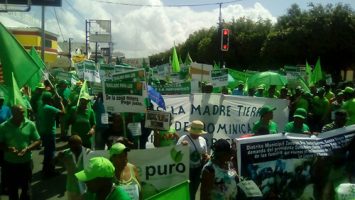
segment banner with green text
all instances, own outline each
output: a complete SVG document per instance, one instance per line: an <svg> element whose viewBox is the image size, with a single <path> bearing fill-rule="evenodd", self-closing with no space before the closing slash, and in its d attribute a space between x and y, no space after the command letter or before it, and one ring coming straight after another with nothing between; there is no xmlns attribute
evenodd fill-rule
<svg viewBox="0 0 355 200"><path fill-rule="evenodd" d="M176 145L178 146L165 147L148 149L138 150L132 150L128 152L128 161L137 167L139 173L142 189L144 199L159 193L165 190L189 179L189 160L190 162L189 153L189 146ZM93 157L102 156L108 158L108 151L104 150L92 151L86 158L86 161L83 162L88 164L87 160Z"/></svg>

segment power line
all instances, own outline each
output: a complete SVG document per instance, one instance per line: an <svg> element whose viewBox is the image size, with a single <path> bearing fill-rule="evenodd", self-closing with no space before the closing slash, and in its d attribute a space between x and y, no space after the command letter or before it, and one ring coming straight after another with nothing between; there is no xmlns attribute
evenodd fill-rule
<svg viewBox="0 0 355 200"><path fill-rule="evenodd" d="M237 0L221 2L208 3L194 4L174 4L166 5L148 4L136 4L132 3L116 2L111 1L107 0L91 0L94 1L102 3L113 4L126 6L141 7L199 7L213 5L226 4L230 4L236 2L241 1L243 0Z"/></svg>
<svg viewBox="0 0 355 200"><path fill-rule="evenodd" d="M73 11L77 13L77 15L78 15L83 19L85 20L85 18L83 17L84 16L79 13L81 12L77 12L79 11L75 9L71 3L70 4L68 0L65 0L66 3L70 6Z"/></svg>
<svg viewBox="0 0 355 200"><path fill-rule="evenodd" d="M65 40L64 37L63 33L62 32L60 24L57 16L56 10L57 9L53 8L55 16L59 30L62 37L63 41Z"/></svg>

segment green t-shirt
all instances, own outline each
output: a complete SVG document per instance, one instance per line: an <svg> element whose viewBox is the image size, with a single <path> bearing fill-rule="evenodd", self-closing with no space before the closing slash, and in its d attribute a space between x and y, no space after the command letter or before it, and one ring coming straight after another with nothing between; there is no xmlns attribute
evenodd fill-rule
<svg viewBox="0 0 355 200"><path fill-rule="evenodd" d="M71 132L73 136L74 135L76 134L80 136L83 142L84 147L85 146L91 146L91 142L90 140L91 136L88 135L88 133L92 127L96 124L96 121L94 111L90 108L88 108L84 110L76 110L76 106L73 106L68 114L69 122L73 123L72 124Z"/></svg>
<svg viewBox="0 0 355 200"><path fill-rule="evenodd" d="M305 132L309 132L310 130L308 126L309 125L307 125L303 123L303 125L301 129L300 128L296 128L294 125L294 122L290 122L286 124L285 128L285 132L294 133L299 133L303 134Z"/></svg>
<svg viewBox="0 0 355 200"><path fill-rule="evenodd" d="M39 131L40 135L47 134L51 134L55 135L56 133L56 115L61 112L60 110L50 105L46 104L43 105L43 106L38 109L38 125L37 123L38 133Z"/></svg>
<svg viewBox="0 0 355 200"><path fill-rule="evenodd" d="M38 141L40 138L34 123L26 118L23 123L18 127L11 122L12 118L11 118L0 125L0 143L4 143L8 147L15 147L19 152L27 147L34 141ZM24 163L32 160L32 156L31 150L24 155L20 157L15 153L4 151L4 160L11 163Z"/></svg>
<svg viewBox="0 0 355 200"><path fill-rule="evenodd" d="M322 120L326 115L330 109L330 105L328 100L325 97L321 98L317 96L313 98L312 106L314 115L318 117L322 117L321 121Z"/></svg>
<svg viewBox="0 0 355 200"><path fill-rule="evenodd" d="M309 102L303 97L301 97L298 102L297 102L295 107L297 107L294 109L301 108L302 108L306 110L307 112L309 107Z"/></svg>
<svg viewBox="0 0 355 200"><path fill-rule="evenodd" d="M254 125L252 129L253 133L257 134L255 135L273 134L277 133L278 132L278 128L276 123L272 121L270 121L267 127L263 126L260 120L258 121L254 124Z"/></svg>
<svg viewBox="0 0 355 200"><path fill-rule="evenodd" d="M350 100L349 100L344 103L342 108L347 111L348 116L348 120L346 124L346 125L350 125L355 124L355 98L354 98Z"/></svg>
<svg viewBox="0 0 355 200"><path fill-rule="evenodd" d="M131 199L126 191L119 186L116 186L115 190L107 197L106 196L106 200L131 200Z"/></svg>
<svg viewBox="0 0 355 200"><path fill-rule="evenodd" d="M119 186L115 186L116 188L104 199L107 200L131 200L131 199L128 194L124 189ZM96 200L96 194L90 193L86 193L84 199L87 200Z"/></svg>
<svg viewBox="0 0 355 200"><path fill-rule="evenodd" d="M176 132L175 128L171 127L170 128L169 130L163 130L159 131L160 141L160 147L171 146L176 144L175 134Z"/></svg>

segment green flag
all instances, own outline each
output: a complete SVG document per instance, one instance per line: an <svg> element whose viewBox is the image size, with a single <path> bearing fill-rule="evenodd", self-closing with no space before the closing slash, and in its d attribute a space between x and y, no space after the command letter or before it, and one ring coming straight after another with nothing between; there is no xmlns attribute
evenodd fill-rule
<svg viewBox="0 0 355 200"><path fill-rule="evenodd" d="M17 84L17 82L15 78L13 72L12 74L12 89L10 95L11 95L10 100L10 102L9 102L11 106L17 105L21 105L23 108L25 112L25 116L27 117L27 106L20 90Z"/></svg>
<svg viewBox="0 0 355 200"><path fill-rule="evenodd" d="M89 93L88 84L87 86L87 81L85 80L80 90L79 96L78 98L77 105L78 107L81 98L85 98L85 99L90 97Z"/></svg>
<svg viewBox="0 0 355 200"><path fill-rule="evenodd" d="M214 61L213 69L220 69L220 65L218 64Z"/></svg>
<svg viewBox="0 0 355 200"><path fill-rule="evenodd" d="M40 68L29 54L23 47L10 32L6 29L2 23L0 23L0 46L1 50L0 57L0 61L3 67L3 73L5 84L10 85L12 84L12 77L11 73L14 73L14 76L17 82L18 87L20 88L27 84L31 77L36 73L37 73Z"/></svg>
<svg viewBox="0 0 355 200"><path fill-rule="evenodd" d="M153 196L148 198L147 200L160 200L175 199L188 200L190 199L189 194L189 181L185 181L168 189L161 192Z"/></svg>
<svg viewBox="0 0 355 200"><path fill-rule="evenodd" d="M175 72L180 72L180 66L179 61L176 50L175 45L173 49L172 65L172 71Z"/></svg>
<svg viewBox="0 0 355 200"><path fill-rule="evenodd" d="M304 92L305 91L306 92L310 92L310 90L305 80L300 76L298 77L299 83L300 85Z"/></svg>
<svg viewBox="0 0 355 200"><path fill-rule="evenodd" d="M305 68L306 72L306 81L304 82L306 82L308 86L314 84L311 82L312 72L311 68L307 61L306 60L306 70Z"/></svg>
<svg viewBox="0 0 355 200"><path fill-rule="evenodd" d="M320 63L320 59L319 57L316 63L315 67L312 73L311 80L312 83L315 84L319 81L323 79L323 75Z"/></svg>
<svg viewBox="0 0 355 200"><path fill-rule="evenodd" d="M185 64L186 66L190 66L192 62L193 62L191 57L190 56L188 52L185 60Z"/></svg>
<svg viewBox="0 0 355 200"><path fill-rule="evenodd" d="M35 90L36 86L41 82L43 75L43 69L45 68L45 64L44 63L38 54L34 47L32 47L30 53L29 53L38 66L40 66L40 69L42 70L38 70L31 78L28 82L28 86L33 90Z"/></svg>

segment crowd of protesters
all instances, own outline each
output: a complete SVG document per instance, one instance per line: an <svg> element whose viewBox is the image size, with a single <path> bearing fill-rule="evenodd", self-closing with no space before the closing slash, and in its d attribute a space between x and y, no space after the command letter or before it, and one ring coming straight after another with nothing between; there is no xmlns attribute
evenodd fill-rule
<svg viewBox="0 0 355 200"><path fill-rule="evenodd" d="M5 104L6 100L4 95L0 92L0 118L1 178L1 192L9 195L10 200L23 199L31 199L31 192L30 187L32 172L32 162L31 151L43 147L44 153L42 173L44 178L50 178L58 174L55 170L55 164L62 164L67 171L67 178L66 187L68 199L142 199L142 190L139 175L135 165L127 161L127 154L130 149L145 149L149 135L153 132L154 143L155 148L174 145L188 145L190 150L190 199L194 199L201 181L201 199L234 199L236 195L235 189L237 173L232 162L235 157L228 142L224 140L217 141L212 148L213 153L209 156L206 141L202 136L205 134L203 121L193 120L185 131L189 133L180 137L171 123L169 130L154 130L144 127L145 117L144 113L116 113L109 115L109 124L101 123L105 113L101 92L94 98L88 94L80 94L81 81L72 86L66 81L60 81L55 88L49 81L39 84L32 94L25 87L22 91L26 105L15 105L10 108ZM222 89L223 94L243 96L252 96L256 98L277 98L289 100L289 122L284 126L285 130L279 130L279 125L273 121L274 105L265 105L259 110L260 118L253 126L251 135L261 135L285 132L317 135L323 132L355 124L355 96L354 87L351 83L340 87L325 85L317 87L313 86L306 91L297 85L293 90L284 86L278 89L274 86L260 85L254 89L250 88L245 91L243 82L239 82L237 87L232 90L227 88ZM94 169L84 169L86 156L94 149L105 149L109 151L110 159L91 159L88 164ZM64 141L68 141L68 148L56 155L55 148L57 127L60 127L60 138ZM126 126L133 122L141 124L141 136L134 136ZM125 192L124 187L131 189L135 187L137 192L130 197ZM212 93L212 85L207 85L202 88L202 93ZM146 109L153 109L152 104L148 104ZM7 178L8 173L16 177ZM111 185L120 185L120 189ZM21 188L21 195L17 194Z"/></svg>

